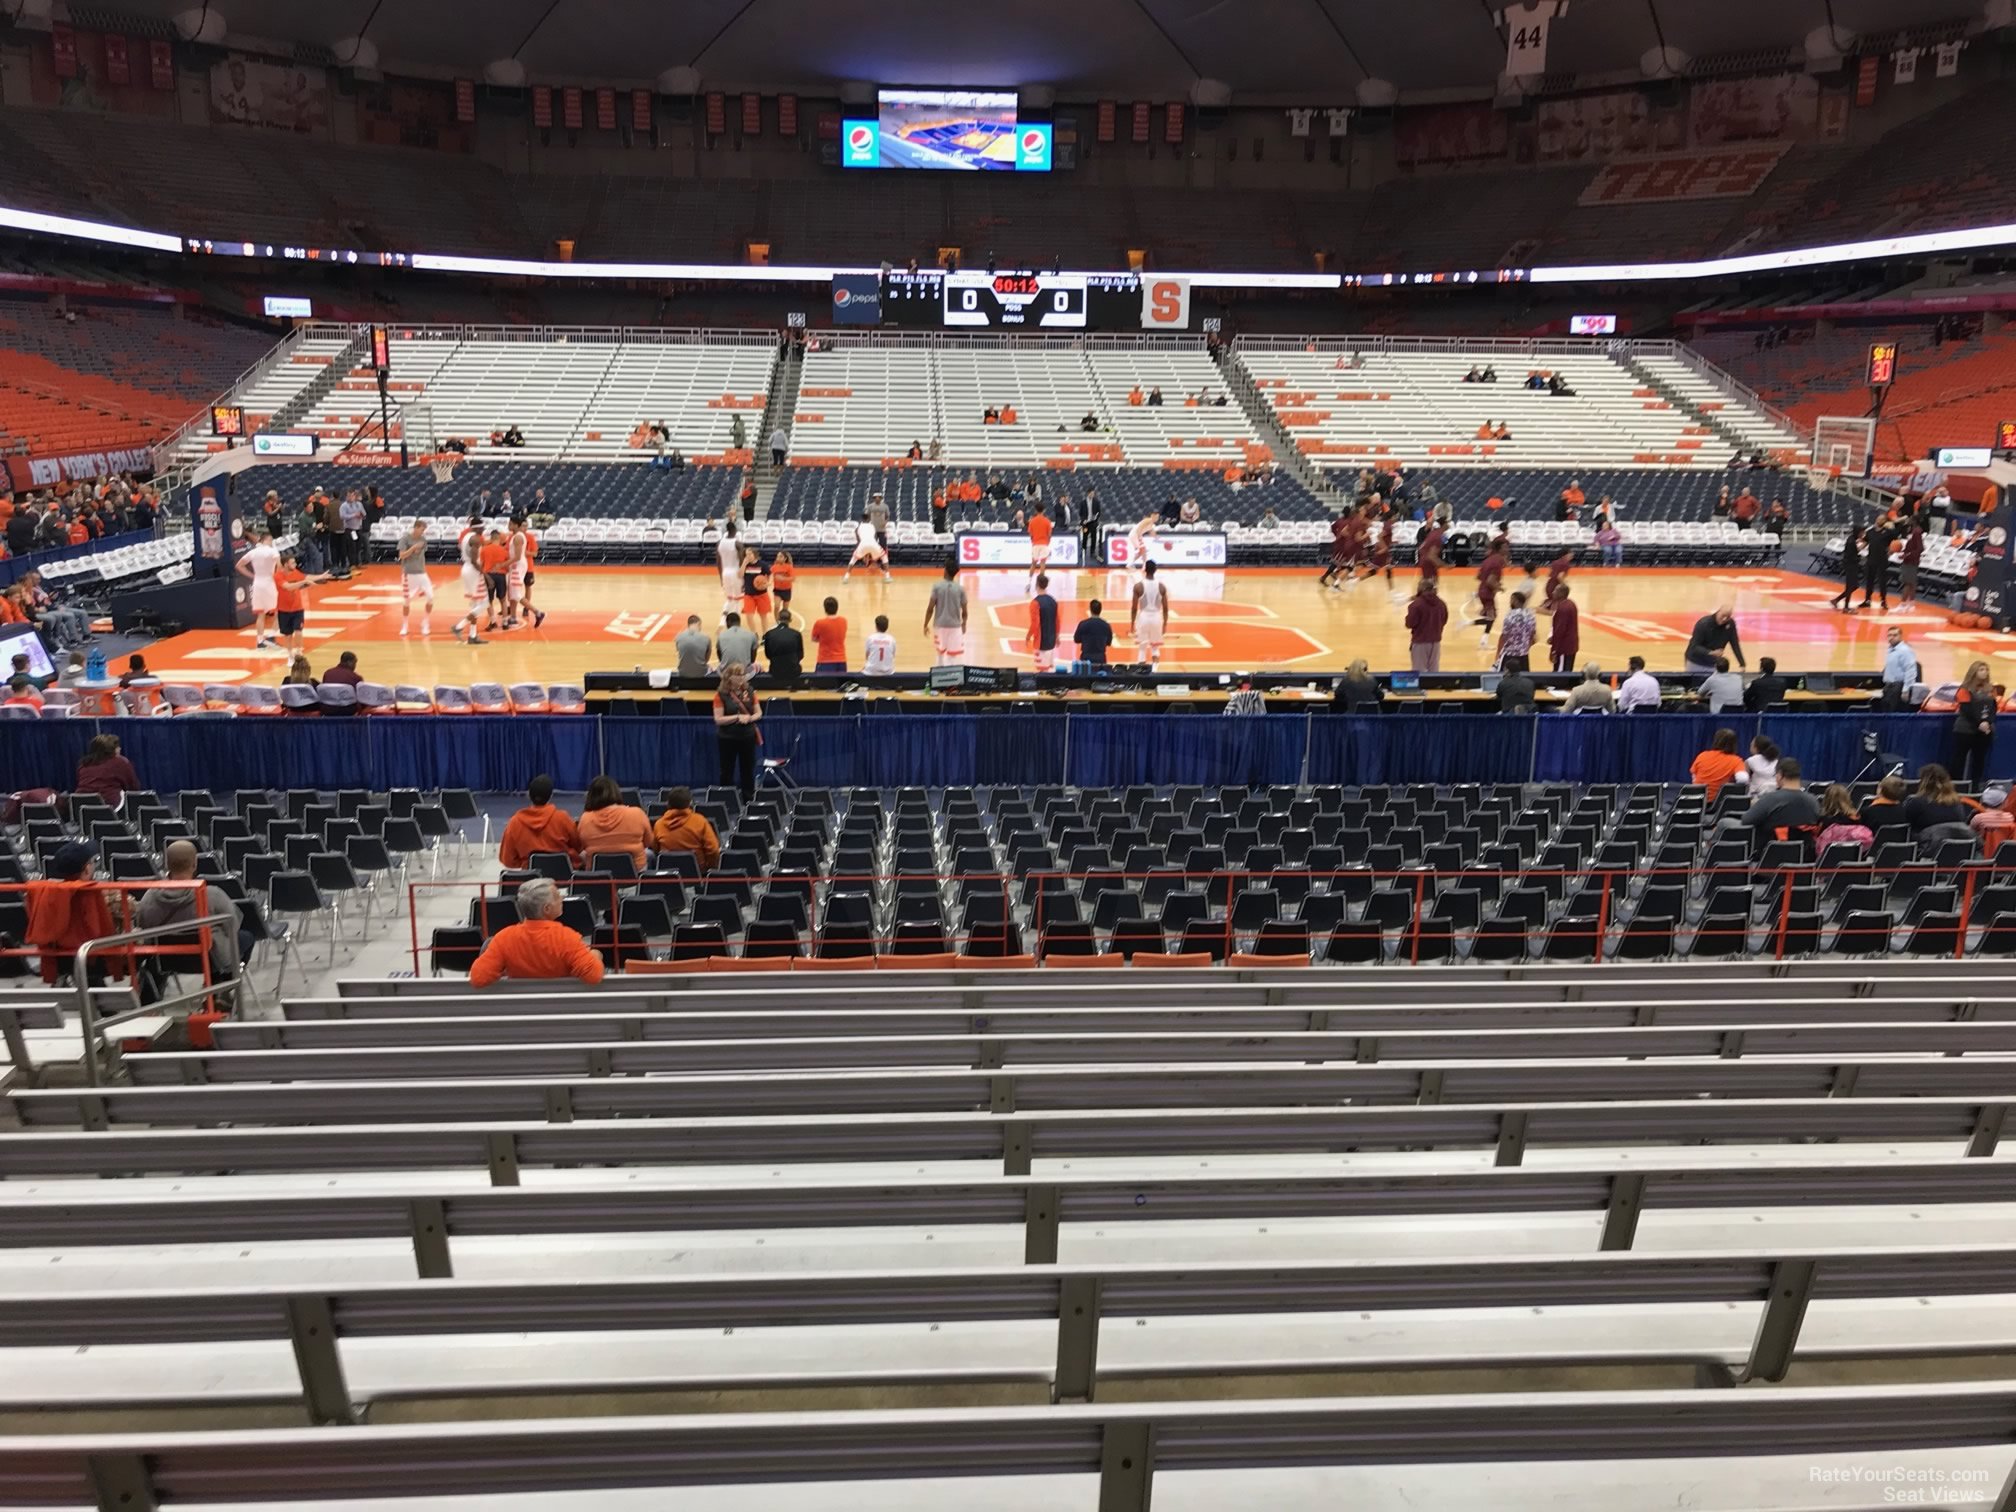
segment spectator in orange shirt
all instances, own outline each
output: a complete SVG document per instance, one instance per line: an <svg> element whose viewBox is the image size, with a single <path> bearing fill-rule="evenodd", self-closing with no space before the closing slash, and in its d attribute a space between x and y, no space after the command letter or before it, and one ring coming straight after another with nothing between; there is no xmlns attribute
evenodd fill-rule
<svg viewBox="0 0 2016 1512"><path fill-rule="evenodd" d="M847 671L846 656L848 621L839 614L839 603L835 597L827 597L823 602L824 616L812 624L811 635L816 649L814 674L842 674Z"/></svg>
<svg viewBox="0 0 2016 1512"><path fill-rule="evenodd" d="M515 813L505 827L500 844L499 859L504 867L515 870L525 867L534 851L565 853L575 865L582 861L581 837L572 818L551 803L554 785L549 775L539 774L528 786L528 805Z"/></svg>
<svg viewBox="0 0 2016 1512"><path fill-rule="evenodd" d="M70 545L80 545L88 543L91 538L91 534L81 517L72 520L69 526L67 536Z"/></svg>
<svg viewBox="0 0 2016 1512"><path fill-rule="evenodd" d="M1748 769L1737 748L1737 737L1732 729L1717 730L1710 748L1698 754L1689 767L1691 780L1705 787L1707 801L1712 804L1726 785L1732 781L1748 786Z"/></svg>
<svg viewBox="0 0 2016 1512"><path fill-rule="evenodd" d="M584 854L590 867L595 868L598 855L621 852L628 855L635 869L641 871L646 867L653 840L651 825L642 808L623 802L621 789L613 779L601 774L592 781L586 792L583 813L577 826Z"/></svg>
<svg viewBox="0 0 2016 1512"><path fill-rule="evenodd" d="M1490 421L1486 420L1475 432L1475 440L1489 440L1493 438L1493 429Z"/></svg>
<svg viewBox="0 0 2016 1512"><path fill-rule="evenodd" d="M493 936L470 970L469 983L476 989L488 988L501 980L552 980L571 978L592 986L604 977L603 961L574 930L559 922L564 902L558 886L551 878L537 877L524 882L517 891L516 902L521 922L503 929Z"/></svg>
<svg viewBox="0 0 2016 1512"><path fill-rule="evenodd" d="M1127 402L1130 407L1142 407L1145 403L1146 395L1137 383L1127 394Z"/></svg>
<svg viewBox="0 0 2016 1512"><path fill-rule="evenodd" d="M719 856L720 848L717 834L709 820L693 809L690 788L679 786L671 789L665 794L667 807L654 828L654 840L660 852L687 851L693 854L702 874L712 870Z"/></svg>
<svg viewBox="0 0 2016 1512"><path fill-rule="evenodd" d="M478 560L487 587L489 621L484 628L493 631L497 628L497 616L507 602L508 586L507 582L510 551L502 529L493 528L479 551Z"/></svg>

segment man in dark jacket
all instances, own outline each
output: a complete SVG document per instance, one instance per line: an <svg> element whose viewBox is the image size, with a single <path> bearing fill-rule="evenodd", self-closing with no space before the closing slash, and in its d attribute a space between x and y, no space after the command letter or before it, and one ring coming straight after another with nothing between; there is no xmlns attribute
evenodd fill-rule
<svg viewBox="0 0 2016 1512"><path fill-rule="evenodd" d="M1697 620L1693 628L1684 655L1687 670L1704 675L1712 670L1716 656L1726 650L1739 667L1747 667L1732 608L1725 606Z"/></svg>
<svg viewBox="0 0 2016 1512"><path fill-rule="evenodd" d="M1788 680L1778 675L1775 657L1760 657L1759 674L1745 689L1744 707L1747 711L1757 712L1784 701L1789 685Z"/></svg>

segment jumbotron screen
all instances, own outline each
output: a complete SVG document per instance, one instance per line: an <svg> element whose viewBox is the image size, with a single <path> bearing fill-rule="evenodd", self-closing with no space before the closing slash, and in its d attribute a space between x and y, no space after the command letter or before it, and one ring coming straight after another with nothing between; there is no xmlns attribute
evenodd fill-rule
<svg viewBox="0 0 2016 1512"><path fill-rule="evenodd" d="M1052 165L1053 126L1048 121L1019 123L1015 92L924 90L879 90L877 118L847 118L842 123L841 165L845 168L883 168L964 171L1048 171Z"/></svg>

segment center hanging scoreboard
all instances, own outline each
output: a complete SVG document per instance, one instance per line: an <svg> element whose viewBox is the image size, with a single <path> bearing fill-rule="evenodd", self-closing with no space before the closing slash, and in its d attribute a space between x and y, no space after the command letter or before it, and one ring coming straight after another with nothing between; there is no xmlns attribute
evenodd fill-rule
<svg viewBox="0 0 2016 1512"><path fill-rule="evenodd" d="M1138 275L1001 271L927 271L888 273L882 280L881 322L886 325L931 329L972 330L1138 330L1141 326L1142 283Z"/></svg>

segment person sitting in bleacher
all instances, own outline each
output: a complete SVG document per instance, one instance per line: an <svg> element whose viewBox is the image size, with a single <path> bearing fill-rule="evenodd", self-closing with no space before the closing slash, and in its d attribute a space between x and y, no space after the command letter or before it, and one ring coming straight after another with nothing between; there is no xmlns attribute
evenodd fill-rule
<svg viewBox="0 0 2016 1512"><path fill-rule="evenodd" d="M557 883L543 875L523 882L515 897L521 922L502 929L492 937L469 971L470 986L480 990L503 980L553 980L572 978L590 986L603 980L604 963L575 930L559 921L565 901Z"/></svg>
<svg viewBox="0 0 2016 1512"><path fill-rule="evenodd" d="M551 852L565 854L577 865L582 859L581 836L572 818L552 804L554 785L550 776L541 773L528 784L528 805L517 811L507 823L500 841L499 860L506 869L515 870L525 868L534 852Z"/></svg>
<svg viewBox="0 0 2016 1512"><path fill-rule="evenodd" d="M521 448L526 444L524 435L521 429L514 423L504 430L500 444L505 447L516 448Z"/></svg>
<svg viewBox="0 0 2016 1512"><path fill-rule="evenodd" d="M1160 407L1164 403L1162 391L1159 386L1151 387L1146 400L1146 406L1151 407Z"/></svg>
<svg viewBox="0 0 2016 1512"><path fill-rule="evenodd" d="M1475 433L1475 440L1489 440L1493 438L1494 434L1492 422L1487 419L1480 425Z"/></svg>
<svg viewBox="0 0 2016 1512"><path fill-rule="evenodd" d="M1487 363L1479 379L1480 383L1491 384L1497 383L1498 379L1494 366Z"/></svg>
<svg viewBox="0 0 2016 1512"><path fill-rule="evenodd" d="M1081 432L1090 433L1096 433L1100 427L1096 413L1089 411L1080 419L1079 428Z"/></svg>
<svg viewBox="0 0 2016 1512"><path fill-rule="evenodd" d="M1756 797L1739 822L1752 830L1754 848L1759 854L1773 839L1790 838L1797 831L1810 831L1818 826L1821 818L1820 808L1813 796L1802 787L1800 761L1788 755L1778 764L1777 789Z"/></svg>
<svg viewBox="0 0 2016 1512"><path fill-rule="evenodd" d="M87 942L112 934L115 928L105 891L98 883L95 868L98 847L87 841L71 840L60 845L45 862L43 879L28 885L25 898L27 915L25 944L41 948L40 970L43 983L54 986L61 974L69 969L76 951ZM92 965L93 985L103 981L107 966L103 960Z"/></svg>
<svg viewBox="0 0 2016 1512"><path fill-rule="evenodd" d="M906 452L907 460L914 462L922 460L924 456L924 451L920 441L913 440Z"/></svg>
<svg viewBox="0 0 2016 1512"><path fill-rule="evenodd" d="M654 826L653 835L654 844L661 853L683 851L693 855L702 874L711 871L719 857L720 846L717 834L709 820L693 808L690 788L679 786L668 790L665 795L667 807Z"/></svg>
<svg viewBox="0 0 2016 1512"><path fill-rule="evenodd" d="M997 407L990 405L983 410L982 424L998 424L1001 420L1001 412Z"/></svg>
<svg viewBox="0 0 2016 1512"><path fill-rule="evenodd" d="M651 824L642 808L623 802L621 789L614 780L605 775L598 775L590 784L585 795L583 813L576 827L588 868L595 869L598 855L613 853L627 854L635 868L641 872L646 866L655 841Z"/></svg>
<svg viewBox="0 0 2016 1512"><path fill-rule="evenodd" d="M1492 439L1502 441L1511 439L1511 433L1507 422L1499 421L1493 433Z"/></svg>
<svg viewBox="0 0 2016 1512"><path fill-rule="evenodd" d="M1550 394L1563 397L1574 397L1576 392L1567 382L1561 374L1555 373L1548 378L1547 387Z"/></svg>
<svg viewBox="0 0 2016 1512"><path fill-rule="evenodd" d="M1136 383L1129 391L1127 395L1127 402L1130 407L1143 407L1146 397L1144 390Z"/></svg>
<svg viewBox="0 0 2016 1512"><path fill-rule="evenodd" d="M240 917L234 900L221 888L205 882L197 876L198 850L192 840L173 840L162 853L167 881L178 886L149 888L140 896L135 911L135 928L148 929L183 923L193 924L199 919L220 916L236 921ZM256 943L256 936L238 923L210 927L209 954L212 981L234 980L240 975L240 963ZM196 942L193 928L189 943ZM166 939L156 944L174 943Z"/></svg>

